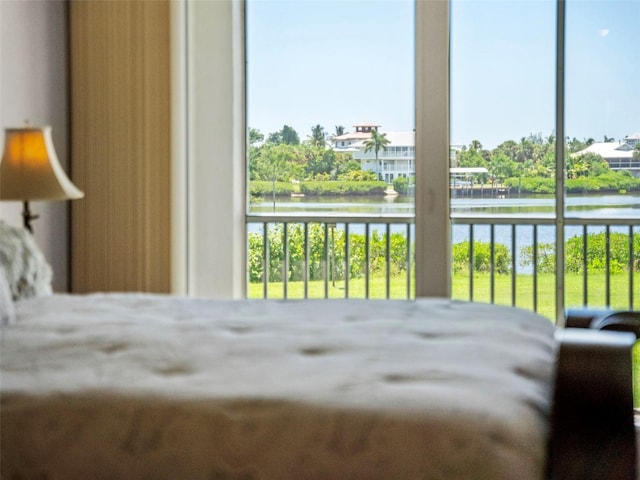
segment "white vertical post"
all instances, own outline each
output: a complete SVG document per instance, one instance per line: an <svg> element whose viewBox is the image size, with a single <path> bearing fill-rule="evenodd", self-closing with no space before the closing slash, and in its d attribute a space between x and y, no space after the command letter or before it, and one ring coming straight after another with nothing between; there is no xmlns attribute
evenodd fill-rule
<svg viewBox="0 0 640 480"><path fill-rule="evenodd" d="M451 282L449 189L449 0L417 0L416 11L416 216L416 297L433 296L450 298Z"/></svg>
<svg viewBox="0 0 640 480"><path fill-rule="evenodd" d="M171 62L171 218L171 292L175 294L184 295L188 293L188 234L187 175L188 169L187 138L187 49L186 0L176 0L170 3Z"/></svg>
<svg viewBox="0 0 640 480"><path fill-rule="evenodd" d="M246 297L246 287L245 178L245 138L244 25L244 3L231 0L187 2L188 35L187 39L188 85L187 141L188 167L188 270L189 294L195 296L229 299Z"/></svg>
<svg viewBox="0 0 640 480"><path fill-rule="evenodd" d="M565 287L564 283L565 265L565 247L564 243L565 209L564 195L565 177L565 150L564 111L565 87L564 83L565 53L565 0L557 0L556 41L556 147L555 152L556 156L555 197L556 207L555 211L556 271L556 321L559 326L564 326L564 303Z"/></svg>

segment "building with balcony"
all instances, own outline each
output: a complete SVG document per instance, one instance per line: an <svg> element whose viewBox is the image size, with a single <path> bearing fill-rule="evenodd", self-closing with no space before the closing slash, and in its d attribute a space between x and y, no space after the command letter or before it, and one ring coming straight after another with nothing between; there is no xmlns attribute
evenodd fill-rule
<svg viewBox="0 0 640 480"><path fill-rule="evenodd" d="M380 129L380 125L364 123L353 126L355 131L338 136L333 139L333 146L336 151L352 153L355 160L360 161L362 170L374 172L382 180L388 183L399 177L410 177L415 176L415 132L411 131L389 132L380 131L389 140L389 144L377 153L372 150L365 152L365 142L371 138L371 132Z"/></svg>

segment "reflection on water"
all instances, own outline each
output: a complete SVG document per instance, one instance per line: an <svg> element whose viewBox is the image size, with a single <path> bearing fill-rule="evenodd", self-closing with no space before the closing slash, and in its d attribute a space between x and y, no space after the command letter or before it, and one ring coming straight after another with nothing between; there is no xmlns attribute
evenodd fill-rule
<svg viewBox="0 0 640 480"><path fill-rule="evenodd" d="M402 196L389 197L371 196L351 196L347 197L278 197L275 202L265 199L253 200L249 207L249 214L274 213L284 215L317 214L329 216L334 215L414 215L414 197ZM551 196L495 198L455 198L451 200L451 216L484 216L488 215L503 216L553 216L555 212L555 198ZM640 195L592 195L588 196L568 196L565 201L566 212L569 217L606 218L640 218Z"/></svg>

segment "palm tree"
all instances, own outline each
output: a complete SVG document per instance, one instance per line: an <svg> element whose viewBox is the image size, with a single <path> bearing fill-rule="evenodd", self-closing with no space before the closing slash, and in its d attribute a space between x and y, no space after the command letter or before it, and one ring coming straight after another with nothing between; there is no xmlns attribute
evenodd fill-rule
<svg viewBox="0 0 640 480"><path fill-rule="evenodd" d="M335 126L335 134L336 138L338 136L344 135L345 131L345 127L341 125L337 125L339 126Z"/></svg>
<svg viewBox="0 0 640 480"><path fill-rule="evenodd" d="M312 135L309 137L312 145L324 148L326 143L326 134L323 127L318 124L311 128Z"/></svg>
<svg viewBox="0 0 640 480"><path fill-rule="evenodd" d="M363 144L365 148L364 152L366 153L372 150L375 152L376 164L378 164L378 155L380 150L386 151L387 146L391 141L387 138L385 133L380 133L375 129L371 131L371 138L365 141Z"/></svg>

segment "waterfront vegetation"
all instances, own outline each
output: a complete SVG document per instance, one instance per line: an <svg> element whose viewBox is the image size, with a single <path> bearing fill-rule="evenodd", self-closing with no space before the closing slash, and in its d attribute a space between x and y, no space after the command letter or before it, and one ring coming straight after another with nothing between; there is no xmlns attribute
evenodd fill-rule
<svg viewBox="0 0 640 480"><path fill-rule="evenodd" d="M375 180L363 181L346 180L342 181L323 181L315 180L296 183L261 181L251 181L249 187L250 196L286 196L294 194L303 194L307 196L314 196L331 195L335 196L352 195L378 195L382 196L388 185L384 182Z"/></svg>
<svg viewBox="0 0 640 480"><path fill-rule="evenodd" d="M368 187L361 186L355 187L352 183L378 181L374 172L361 170L360 162L354 159L352 153L335 151L329 146L331 137L321 125L314 125L306 140L301 141L298 133L291 127L286 125L279 131L271 133L266 137L256 129L249 129L249 192L251 196L286 195L301 193L312 195L339 195L362 194ZM519 193L553 194L555 190L555 137L551 135L546 137L541 134L531 134L517 141L507 140L493 149L486 149L476 140L455 150L452 166L461 167L482 167L487 169L487 174L477 174L461 179L471 184L470 188L480 188L484 186L504 186ZM566 138L565 143L565 186L568 193L623 193L640 191L640 178L634 178L627 170L612 171L603 157L594 153L578 153L595 142L592 138L582 140ZM388 141L383 133L377 133L364 143L365 151L374 151L377 157L379 152L387 149ZM393 187L399 193L406 193L413 182L411 178L394 178ZM335 136L344 133L344 127L337 126ZM633 156L640 159L640 148L635 148ZM383 194L385 188L367 191ZM605 142L614 140L605 136Z"/></svg>

